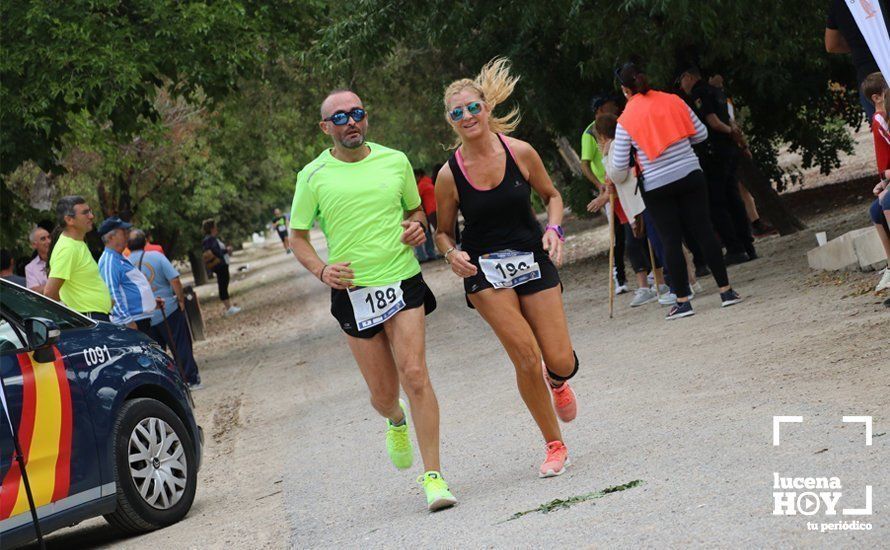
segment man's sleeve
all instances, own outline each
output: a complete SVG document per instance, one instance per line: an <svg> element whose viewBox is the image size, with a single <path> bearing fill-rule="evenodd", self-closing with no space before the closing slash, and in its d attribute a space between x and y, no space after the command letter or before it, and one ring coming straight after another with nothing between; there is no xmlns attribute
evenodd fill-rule
<svg viewBox="0 0 890 550"><path fill-rule="evenodd" d="M114 309L123 313L123 305L125 302L122 298L120 290L121 276L120 267L116 265L113 258L109 258L107 262L100 266L100 275L109 291L114 305Z"/></svg>
<svg viewBox="0 0 890 550"><path fill-rule="evenodd" d="M26 287L30 288L41 285L38 281L37 275L35 272L36 268L32 263L28 263L25 268L25 273Z"/></svg>
<svg viewBox="0 0 890 550"><path fill-rule="evenodd" d="M705 85L697 96L699 103L697 106L703 120L705 118L710 114L716 114L716 103L713 92L712 94Z"/></svg>
<svg viewBox="0 0 890 550"><path fill-rule="evenodd" d="M402 190L402 205L404 210L409 211L414 210L421 205L421 200L410 162L405 157L404 162L403 183Z"/></svg>
<svg viewBox="0 0 890 550"><path fill-rule="evenodd" d="M594 151L596 144L593 136L590 132L592 129L590 125L582 134L581 139L581 155L580 157L582 161L591 161L594 157Z"/></svg>
<svg viewBox="0 0 890 550"><path fill-rule="evenodd" d="M163 272L165 276L169 281L180 276L180 274L178 271L167 258L162 256L160 259L160 265Z"/></svg>
<svg viewBox="0 0 890 550"><path fill-rule="evenodd" d="M309 181L304 177L305 169L298 174L295 186L295 191L292 205L290 227L297 230L310 230L318 214L319 205L316 193Z"/></svg>
<svg viewBox="0 0 890 550"><path fill-rule="evenodd" d="M70 278L72 267L72 255L73 249L69 247L65 247L60 250L58 249L53 250L50 260L50 270L49 277L65 280Z"/></svg>

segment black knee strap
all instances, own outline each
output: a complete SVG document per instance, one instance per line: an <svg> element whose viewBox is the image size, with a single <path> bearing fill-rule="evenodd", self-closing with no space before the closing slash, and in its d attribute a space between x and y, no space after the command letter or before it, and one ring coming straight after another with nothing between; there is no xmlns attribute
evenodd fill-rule
<svg viewBox="0 0 890 550"><path fill-rule="evenodd" d="M575 362L574 369L570 375L566 376L562 376L552 372L548 367L547 371L549 376L552 380L559 382L563 382L570 379L576 375L579 369L579 360L577 355L573 349L573 354Z"/></svg>

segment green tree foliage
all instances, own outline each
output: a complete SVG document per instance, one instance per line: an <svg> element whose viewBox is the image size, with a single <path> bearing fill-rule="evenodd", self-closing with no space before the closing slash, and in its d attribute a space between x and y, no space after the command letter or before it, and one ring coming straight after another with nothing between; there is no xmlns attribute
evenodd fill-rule
<svg viewBox="0 0 890 550"><path fill-rule="evenodd" d="M323 92L306 78L306 71L296 63L281 62L267 68L262 79L243 83L237 95L230 96L213 114L206 136L221 171L222 178L234 186L234 190L225 200L225 205L216 216L231 242L238 242L254 231L258 231L271 221L273 208L277 207L288 212L293 194L296 172L324 146L317 127L318 115L316 103Z"/></svg>
<svg viewBox="0 0 890 550"><path fill-rule="evenodd" d="M416 67L437 66L442 71L427 82L427 92L437 98L449 80L472 75L493 56L508 56L521 79L515 99L525 116L517 136L531 141L557 167L552 138L565 134L573 143L590 120L589 99L594 93L618 92L613 71L623 60L641 61L657 88L670 89L680 71L691 64L724 76L737 104L747 116L744 120L760 165L782 185L776 157L781 142L802 153L804 167L817 164L824 172L839 166L838 152L850 150L851 144L846 127L862 121L853 92L828 89L832 78L856 89L848 59L828 57L822 44L826 3L821 0L805 0L792 4L762 0L739 2L732 0L637 0L609 1L557 0L549 2L446 1L358 0L332 14L332 21L311 54L340 70L346 80L397 58L401 64ZM447 131L439 112L423 103L427 119ZM575 211L587 195L579 191Z"/></svg>
<svg viewBox="0 0 890 550"><path fill-rule="evenodd" d="M495 56L509 56L520 82L512 102L520 107L524 119L516 136L535 144L576 213L583 214L591 186L569 172L553 141L564 136L574 145L590 120L589 101L593 94L617 91L614 68L627 58L642 61L656 86L670 89L679 70L693 63L724 76L750 136L758 164L779 186L791 180L777 168L777 150L784 143L802 155L804 167L837 168L839 152L849 149L848 127L861 121L849 59L825 54L822 42L826 6L824 0L803 0L793 3L758 0L553 0L548 2L477 0L355 0L345 3L316 0L273 1L73 0L66 2L8 0L0 5L4 36L0 50L0 192L3 210L1 240L18 242L39 214L28 206L28 177L38 166L49 174L57 193L79 190L94 199L104 214L130 215L177 257L196 246L201 218L217 216L229 241L236 242L267 222L272 207L286 208L292 195L295 173L330 142L318 129L318 105L328 89L351 86L362 95L370 114L371 139L404 150L418 167L446 161L454 136L444 118L442 92L453 79L474 76L484 63Z"/></svg>
<svg viewBox="0 0 890 550"><path fill-rule="evenodd" d="M179 2L174 0L137 0L124 3L112 0L73 0L62 2L9 0L0 6L4 37L0 54L0 169L4 215L0 237L5 242L16 241L35 217L6 177L28 160L57 175L64 171L63 152L81 149L101 158L101 169L94 164L78 178L89 189L89 175L102 175L102 180L92 180L97 195L102 195L104 212L136 213L131 187L141 181L140 163L158 149L164 138L164 121L156 100L160 89L174 99L200 97L199 107L211 111L246 82L262 81L265 69L285 55L293 57L312 31L311 22L324 3L314 0L264 2L245 0ZM225 162L200 185L220 187L213 195L219 197L235 196L225 192ZM170 173L168 182L184 185L183 176ZM174 200L168 207L176 210L187 206ZM167 173L177 169L176 165L166 165ZM266 185L267 181L257 181L255 187ZM111 153L123 153L117 161Z"/></svg>
<svg viewBox="0 0 890 550"><path fill-rule="evenodd" d="M71 132L63 150L62 164L67 170L55 180L61 194L81 194L89 199L95 210L104 217L115 215L128 219L146 229L153 230L155 240L165 246L168 253L174 257L181 257L191 245L200 240L200 218L215 215L226 205L226 198L235 195L235 185L223 178L219 156L213 155L205 137L209 118L206 110L181 98L175 100L163 91L155 96L155 109L160 118L156 122L142 125L142 132L125 143L117 143L108 123L102 124L83 114L73 119Z"/></svg>
<svg viewBox="0 0 890 550"><path fill-rule="evenodd" d="M61 148L63 139L71 129L70 114L86 111L97 120L109 120L115 133L129 136L139 130L146 119L158 119L153 100L158 88L164 86L177 95L188 95L199 88L210 100L224 97L242 77L255 75L267 59L276 59L281 51L292 52L302 35L301 28L314 2L280 1L272 3L255 1L182 2L174 0L136 0L123 3L116 0L68 0L64 2L11 0L2 3L3 45L0 57L0 112L3 138L0 142L0 162L5 173L27 160L35 161L46 171L57 166L54 152Z"/></svg>

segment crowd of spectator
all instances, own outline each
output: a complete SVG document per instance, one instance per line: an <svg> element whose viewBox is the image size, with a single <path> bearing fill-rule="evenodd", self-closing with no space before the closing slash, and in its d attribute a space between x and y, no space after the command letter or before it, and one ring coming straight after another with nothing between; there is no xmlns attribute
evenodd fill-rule
<svg viewBox="0 0 890 550"><path fill-rule="evenodd" d="M97 263L86 242L86 237L94 228L94 213L85 199L79 196L65 196L58 201L55 208L57 228L53 234L41 227L34 228L28 236L35 255L25 267L25 278L15 274L12 254L3 249L0 275L5 279L55 300L65 303L68 307L93 320L109 322L143 332L163 347L170 350L187 384L194 390L202 387L192 348L192 339L185 311L185 296L179 273L166 256L160 246L149 242L145 232L116 216L105 218L96 231L105 247Z"/></svg>

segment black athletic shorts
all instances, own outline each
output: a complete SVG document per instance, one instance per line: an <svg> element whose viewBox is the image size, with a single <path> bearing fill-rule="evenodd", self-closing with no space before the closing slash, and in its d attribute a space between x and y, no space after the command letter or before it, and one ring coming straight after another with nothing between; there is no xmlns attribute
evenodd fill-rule
<svg viewBox="0 0 890 550"><path fill-rule="evenodd" d="M283 243L284 241L284 240L288 238L288 231L285 229L284 231L278 230L277 233Z"/></svg>
<svg viewBox="0 0 890 550"><path fill-rule="evenodd" d="M558 286L563 287L557 269L545 251L534 251L535 260L538 264L541 272L541 278L527 282L512 288L519 296L532 294ZM477 268L477 274L464 279L467 306L475 310L467 295L476 293L486 289L493 288L492 284L486 279L478 260L478 256L471 254L471 261Z"/></svg>
<svg viewBox="0 0 890 550"><path fill-rule="evenodd" d="M372 338L384 329L384 323L359 331L356 323L352 306L347 290L331 289L331 313L339 323L341 328L347 335L359 338ZM400 282L406 307L402 310L408 310L423 306L427 315L436 309L437 303L434 295L422 278L422 273L418 274Z"/></svg>

